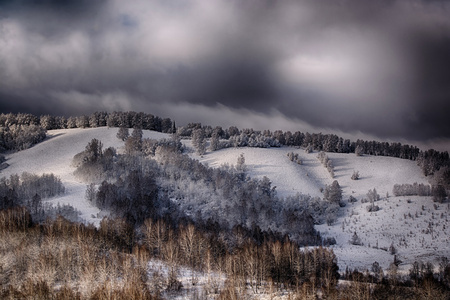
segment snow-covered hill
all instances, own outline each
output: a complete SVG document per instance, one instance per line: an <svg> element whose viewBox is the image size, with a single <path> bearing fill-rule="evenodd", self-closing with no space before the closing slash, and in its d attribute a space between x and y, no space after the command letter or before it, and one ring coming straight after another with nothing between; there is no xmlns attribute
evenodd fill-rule
<svg viewBox="0 0 450 300"><path fill-rule="evenodd" d="M236 164L239 155L244 154L248 175L260 178L267 176L277 188L279 198L300 193L323 197L321 189L337 180L342 188L345 202L351 195L359 200L340 209L340 216L332 226L324 225L315 226L324 237L336 237L337 243L334 248L341 271L347 267L369 268L375 260L386 270L395 257L387 250L392 245L396 248L398 258L404 262L399 267L405 271L414 260L436 261L443 256L450 258L449 215L449 204L435 204L430 197L392 197L393 184L410 183L428 183L421 171L414 161L388 157L360 156L349 154L326 153L334 165L335 178L333 179L317 158L317 153L306 153L301 149L286 147L268 149L252 148L231 148L207 153L201 157L191 152L191 156L212 167L218 167L223 164ZM98 225L101 220L98 209L85 200L86 184L76 179L73 174L74 168L70 165L74 155L84 150L87 144L94 138L101 140L104 148L111 146L120 149L125 144L116 137L118 128L101 128L55 130L48 132L48 138L43 142L27 150L7 155L9 167L0 172L0 177L27 172L38 174L53 173L60 177L66 188L66 193L61 197L48 200L52 203L70 204L82 212L81 217L88 222ZM360 203L369 190L376 188L382 199L376 204L380 207L380 211L369 213L366 209L367 203ZM291 162L286 155L290 152L297 153L302 161L301 165ZM157 132L144 131L144 136L157 139L170 137ZM364 245L353 245L348 242L356 232ZM350 178L354 171L359 171L360 179L355 181ZM190 148L191 142L185 139L184 144ZM386 198L386 192L391 195Z"/></svg>
<svg viewBox="0 0 450 300"><path fill-rule="evenodd" d="M55 205L59 203L62 205L67 204L71 205L82 213L80 217L90 224L98 225L101 219L97 217L99 209L90 204L85 198L86 184L77 179L73 174L75 169L71 164L74 155L84 150L86 146L94 137L103 143L103 149L110 147L114 147L118 149L123 147L124 143L116 137L118 129L114 128L101 127L98 128L51 130L47 132L47 137L43 142L36 145L29 149L15 153L6 156L7 162L10 166L0 172L0 177L8 177L12 174L21 174L24 172L33 173L39 175L45 173L52 173L60 177L66 189L66 193L61 197L54 198L47 201ZM144 131L144 137L159 139L168 137L168 135L157 132L149 131Z"/></svg>
<svg viewBox="0 0 450 300"><path fill-rule="evenodd" d="M384 270L395 260L388 248L392 245L396 248L397 258L401 260L400 270L407 270L415 260L438 262L441 256L450 257L450 238L448 233L449 219L449 204L435 205L430 197L392 197L392 191L394 184L428 183L427 179L422 173L416 162L397 158L376 156L358 156L350 154L326 153L333 163L335 176L334 180L317 158L318 152L307 153L303 150L289 147L267 149L251 148L231 148L207 153L201 157L191 154L196 158L212 167L218 167L223 164L235 165L240 154L244 155L249 176L261 178L266 175L277 188L279 198L299 193L322 197L321 189L337 180L343 190L343 198L345 203L351 195L359 201L340 209L340 216L337 222L331 226L324 224L315 227L325 237L336 237L337 243L333 248L337 255L340 268L344 270L347 266L351 268L369 269L376 260ZM368 204L361 202L369 190L375 188L381 197L380 201L376 203L381 209L377 212L368 212L366 208ZM290 152L297 153L302 161L301 165L290 161L286 154ZM353 245L349 243L355 231L364 245ZM359 171L360 180L351 180L354 171Z"/></svg>

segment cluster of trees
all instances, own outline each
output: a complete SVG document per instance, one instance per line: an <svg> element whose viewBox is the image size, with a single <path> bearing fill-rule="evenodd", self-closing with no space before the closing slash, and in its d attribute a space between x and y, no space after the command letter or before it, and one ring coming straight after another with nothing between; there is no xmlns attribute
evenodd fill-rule
<svg viewBox="0 0 450 300"><path fill-rule="evenodd" d="M329 159L329 158L324 151L320 151L317 157L322 164L327 170L330 174L331 178L334 178L334 167L331 159Z"/></svg>
<svg viewBox="0 0 450 300"><path fill-rule="evenodd" d="M239 224L250 228L255 224L265 230L278 231L282 233L291 234L293 239L304 244L315 244L320 240L313 226L313 220L306 211L298 209L292 209L276 196L276 191L267 176L260 180L252 179L245 175L245 162L242 155L238 159L240 167L226 166L214 169L206 166L199 162L179 153L161 151L158 158L162 171L166 178L160 182L163 189L168 191L170 198L175 200L179 207L188 214L195 216L199 219L205 220L210 218L217 221L226 229ZM176 180L171 183L171 178Z"/></svg>
<svg viewBox="0 0 450 300"><path fill-rule="evenodd" d="M441 203L443 203L447 197L447 193L443 185L433 185L431 189L431 194L433 197L433 201Z"/></svg>
<svg viewBox="0 0 450 300"><path fill-rule="evenodd" d="M23 125L27 126L38 125L47 130L73 128L92 128L105 126L112 127L123 127L132 128L137 127L148 130L152 130L167 133L173 133L176 131L175 122L168 118L164 118L141 112L128 111L130 112L95 112L90 115L74 116L67 117L61 116L43 115L39 117L31 114L25 114L21 113L17 114L0 114L0 127L9 127L12 125Z"/></svg>
<svg viewBox="0 0 450 300"><path fill-rule="evenodd" d="M368 212L375 212L379 210L380 209L379 206L375 205L375 202L380 201L381 199L380 195L378 193L374 187L373 191L371 188L366 195L366 198L364 198L360 201L363 203L367 203L368 202L370 203L366 208Z"/></svg>
<svg viewBox="0 0 450 300"><path fill-rule="evenodd" d="M302 160L299 157L298 153L289 152L291 153L287 153L287 155L290 161L294 162L300 165L302 164Z"/></svg>
<svg viewBox="0 0 450 300"><path fill-rule="evenodd" d="M434 201L440 203L444 202L447 196L447 192L445 186L441 184L433 185L428 185L415 183L413 184L395 184L393 188L393 194L396 196L415 196L413 195L422 196L432 196Z"/></svg>
<svg viewBox="0 0 450 300"><path fill-rule="evenodd" d="M0 127L0 152L11 151L18 151L27 149L36 144L44 140L46 136L46 131L41 126L32 124L33 125L24 125L13 124L9 125Z"/></svg>
<svg viewBox="0 0 450 300"><path fill-rule="evenodd" d="M393 143L373 141L366 141L358 139L356 142L345 139L334 134L310 133L303 133L298 131L293 133L289 131L284 132L280 130L272 131L268 130L260 131L256 131L252 129L246 129L240 130L235 126L225 129L219 126L213 128L210 126L202 126L201 123L191 123L186 126L177 128L177 134L182 137L191 137L195 129L202 129L206 138L210 138L214 135L216 139L220 139L219 148L232 147L278 147L283 145L307 148L310 144L314 150L319 151L343 153L354 153L357 147L362 154L397 157L405 159L416 160L421 152L417 147L409 145L403 145L400 143Z"/></svg>
<svg viewBox="0 0 450 300"><path fill-rule="evenodd" d="M351 270L347 269L341 277L343 279L348 280L349 284L342 290L342 298L337 299L431 299L448 299L450 292L450 265L447 258L443 258L439 264L437 273L432 263L415 262L410 270L408 275L404 276L400 276L397 265L392 262L387 270L383 270L380 266L378 262L374 262L370 271Z"/></svg>
<svg viewBox="0 0 450 300"><path fill-rule="evenodd" d="M419 184L416 182L413 184L395 184L393 188L393 192L394 196L411 196L415 195L420 196L430 196L431 194L431 186L429 185L423 184Z"/></svg>
<svg viewBox="0 0 450 300"><path fill-rule="evenodd" d="M420 152L420 154L417 158L418 165L421 167L425 176L431 175L438 171L442 168L446 167L446 168L450 167L450 160L449 155L447 151L441 152L431 149L426 151Z"/></svg>
<svg viewBox="0 0 450 300"><path fill-rule="evenodd" d="M17 175L12 175L8 178L4 177L0 178L0 209L7 209L22 206L27 207L35 219L43 220L44 211L44 207L42 203L42 199L50 198L64 193L65 189L60 179L52 174L44 174L40 176L28 173L23 173L21 176Z"/></svg>
<svg viewBox="0 0 450 300"><path fill-rule="evenodd" d="M154 159L145 156L143 152L118 155L111 149L111 157L105 158L105 151L101 151L101 142L94 139L87 145L86 150L75 156L74 160L78 166L75 174L89 183L101 183L93 193L89 192L88 199L100 207L113 212L115 216L123 217L136 224L140 224L147 218L159 218L169 214L175 219L188 217L195 222L202 222L209 219L216 221L223 229L230 229L237 224L250 228L256 225L266 231L276 231L286 234L292 234L292 239L307 245L320 244L320 237L314 229L314 219L309 215L309 211L298 206L294 208L285 205L276 195L275 189L267 177L260 180L248 178L245 173L245 158L241 157L237 160L242 162L241 167L225 166L216 169L208 167L180 152L179 141L159 141L154 152Z"/></svg>
<svg viewBox="0 0 450 300"><path fill-rule="evenodd" d="M239 226L235 226L225 240L213 222L200 227L190 223L174 227L160 219L155 221L146 220L141 230L144 235L145 244L153 255L168 260L169 266L180 264L187 265L198 271L204 272L219 271L225 273L235 288L245 288L249 286L255 293L268 281L274 281L277 285L282 284L287 288L306 283L314 284L317 288L327 284L331 286L335 285L339 276L336 257L331 250L320 247L309 250L300 250L297 244L285 237L281 237L265 232L261 232L256 226L252 231Z"/></svg>
<svg viewBox="0 0 450 300"><path fill-rule="evenodd" d="M101 182L103 177L113 171L114 160L116 156L116 152L115 148L110 147L104 150L103 149L103 145L101 141L97 139L92 139L88 144L85 149L85 150L75 155L72 161L72 165L77 168L74 174L82 179L86 181L93 182Z"/></svg>

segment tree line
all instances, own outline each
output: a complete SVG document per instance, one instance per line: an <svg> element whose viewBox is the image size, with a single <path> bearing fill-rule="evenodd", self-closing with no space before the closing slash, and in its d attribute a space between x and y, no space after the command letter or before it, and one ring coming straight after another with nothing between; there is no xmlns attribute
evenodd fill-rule
<svg viewBox="0 0 450 300"><path fill-rule="evenodd" d="M355 153L359 156L363 155L386 156L417 161L425 176L434 175L434 180L436 184L443 185L446 189L450 189L450 157L447 151L442 152L431 149L423 151L415 146L393 142L366 141L359 139L353 141L331 134L294 132L288 131L284 132L280 130L272 131L268 130L260 131L256 131L252 129L245 129L241 130L234 126L224 129L219 126L214 128L210 126L202 126L201 123L191 123L182 127L178 127L177 134L182 138L191 138L194 146L200 155L204 154L206 150L215 151L223 148L236 147L257 147L264 148L286 146L302 147L309 152L313 150L320 152L351 153ZM206 149L206 139L210 139L210 147Z"/></svg>
<svg viewBox="0 0 450 300"><path fill-rule="evenodd" d="M15 114L11 113L5 114L0 114L0 127L9 127L13 125L38 125L47 130L59 129L78 128L91 128L107 126L110 127L124 127L131 128L138 127L142 129L151 130L167 133L174 133L175 122L168 118L163 118L147 113L130 111L126 112L117 112L115 111L110 113L106 112L95 112L89 115L73 116L68 117L62 116L45 115L37 116L30 114L21 113Z"/></svg>

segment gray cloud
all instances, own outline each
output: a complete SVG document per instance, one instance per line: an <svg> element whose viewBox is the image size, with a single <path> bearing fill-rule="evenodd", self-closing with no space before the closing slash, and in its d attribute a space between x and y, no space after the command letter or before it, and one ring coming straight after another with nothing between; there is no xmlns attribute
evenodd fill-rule
<svg viewBox="0 0 450 300"><path fill-rule="evenodd" d="M143 1L112 1L0 1L0 112L23 111L60 114L89 113L95 110L123 109L153 111L165 116L179 115L179 107L186 107L183 119L215 125L225 110L236 112L235 116L246 114L245 126L253 121L259 125L261 115L272 116L274 111L285 117L290 124L303 120L313 126L348 131L358 130L382 137L401 137L425 140L431 138L450 137L448 122L450 91L450 32L450 5L443 1L330 1ZM194 108L208 113L199 115L192 112ZM267 123L268 129L276 125Z"/></svg>

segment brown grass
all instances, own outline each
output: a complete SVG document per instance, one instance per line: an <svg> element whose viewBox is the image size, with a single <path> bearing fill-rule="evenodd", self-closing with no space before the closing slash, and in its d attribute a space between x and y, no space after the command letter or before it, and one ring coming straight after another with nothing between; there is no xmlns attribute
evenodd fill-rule
<svg viewBox="0 0 450 300"><path fill-rule="evenodd" d="M145 248L135 248L132 253L126 250L130 245L127 228L122 221L103 223L101 230L80 224L72 223L62 218L52 221L48 221L43 225L33 226L25 209L14 209L0 212L0 298L5 299L158 299L149 292L146 266L149 256Z"/></svg>

